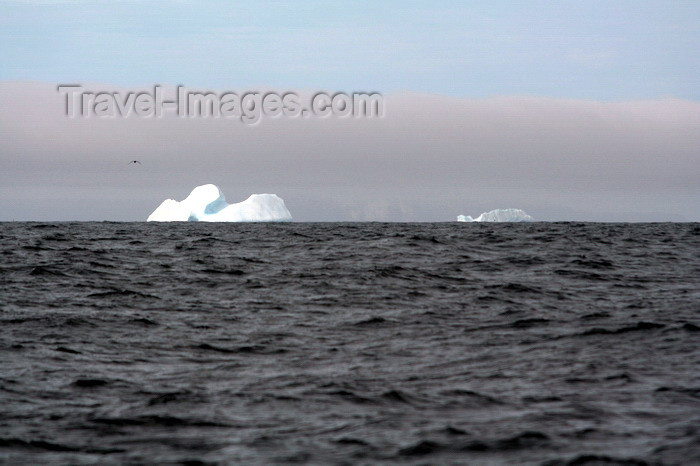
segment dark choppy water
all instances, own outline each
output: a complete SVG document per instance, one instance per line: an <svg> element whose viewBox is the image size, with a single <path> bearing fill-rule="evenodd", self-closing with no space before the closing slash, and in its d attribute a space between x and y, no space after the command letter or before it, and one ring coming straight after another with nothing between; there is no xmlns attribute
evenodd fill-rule
<svg viewBox="0 0 700 466"><path fill-rule="evenodd" d="M7 223L0 225L0 460L9 463L176 463L192 461L233 464L291 463L334 464L699 464L700 449L700 224L283 224Z"/></svg>

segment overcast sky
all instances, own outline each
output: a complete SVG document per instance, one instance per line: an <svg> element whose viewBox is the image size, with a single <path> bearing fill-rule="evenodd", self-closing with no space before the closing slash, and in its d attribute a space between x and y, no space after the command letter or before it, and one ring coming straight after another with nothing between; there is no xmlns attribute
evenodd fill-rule
<svg viewBox="0 0 700 466"><path fill-rule="evenodd" d="M166 197L182 199L198 184L217 183L232 203L254 192L273 192L283 197L296 220L350 220L445 221L499 207L520 207L542 220L700 220L700 3L694 1L362 2L299 2L30 0L0 0L0 220L143 220ZM275 88L285 90L376 91L385 94L386 112L384 119L275 119L250 127L226 120L138 119L67 119L62 113L63 100L54 87L59 83L82 83L97 90L127 89L155 84L184 84L191 88L241 91ZM126 165L135 157L143 162L141 166Z"/></svg>

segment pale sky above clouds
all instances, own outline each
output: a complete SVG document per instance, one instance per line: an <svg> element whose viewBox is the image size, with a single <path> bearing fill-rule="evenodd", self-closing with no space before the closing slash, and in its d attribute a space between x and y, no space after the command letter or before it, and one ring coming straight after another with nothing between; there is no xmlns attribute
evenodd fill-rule
<svg viewBox="0 0 700 466"><path fill-rule="evenodd" d="M276 2L196 1L0 0L0 220L143 220L165 198L183 199L196 184L217 183L232 203L254 192L275 192L284 198L296 220L354 220L447 221L499 207L519 207L542 220L700 220L700 3L695 1L483 1L349 2L317 1ZM388 115L380 120L268 120L252 128L222 120L69 120L61 114L63 99L55 90L56 83L98 83L102 89L185 83L190 88L243 91L273 88L286 90L375 91L385 94ZM126 166L134 157L143 161L142 167Z"/></svg>
<svg viewBox="0 0 700 466"><path fill-rule="evenodd" d="M502 1L371 1L345 2L314 0L284 1L165 1L83 0L47 2L0 0L0 80L25 80L59 82L100 82L118 85L181 84L219 88L279 87L312 89L401 91L406 90L466 97L521 95L609 100L669 97L700 99L700 2L678 0Z"/></svg>

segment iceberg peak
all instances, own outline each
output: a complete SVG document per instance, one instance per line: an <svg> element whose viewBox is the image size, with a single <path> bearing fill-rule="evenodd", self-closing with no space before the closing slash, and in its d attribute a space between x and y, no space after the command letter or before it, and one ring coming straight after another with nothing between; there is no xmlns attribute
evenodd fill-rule
<svg viewBox="0 0 700 466"><path fill-rule="evenodd" d="M182 201L167 199L147 217L147 221L196 221L219 222L254 222L291 221L292 217L283 200L275 194L253 194L246 200L238 203L228 204L223 193L217 185L210 184L195 187L189 195Z"/></svg>
<svg viewBox="0 0 700 466"><path fill-rule="evenodd" d="M525 222L534 221L533 217L532 217L522 210L514 208L508 208L504 209L497 209L487 212L482 213L478 217L474 218L470 216L460 215L456 218L458 222Z"/></svg>

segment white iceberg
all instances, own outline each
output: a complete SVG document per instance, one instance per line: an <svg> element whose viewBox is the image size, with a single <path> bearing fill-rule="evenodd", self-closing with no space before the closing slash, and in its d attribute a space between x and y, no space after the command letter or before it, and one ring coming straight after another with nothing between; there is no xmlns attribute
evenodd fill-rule
<svg viewBox="0 0 700 466"><path fill-rule="evenodd" d="M513 208L509 208L505 209L497 209L487 212L482 213L478 217L474 218L470 216L460 215L456 218L458 222L525 222L534 221L533 217L532 217L522 210Z"/></svg>
<svg viewBox="0 0 700 466"><path fill-rule="evenodd" d="M209 184L195 187L187 198L179 202L172 199L166 199L146 220L163 222L174 221L238 222L258 222L291 221L292 217L283 200L275 194L254 194L244 201L232 204L227 203L224 195L216 185Z"/></svg>

